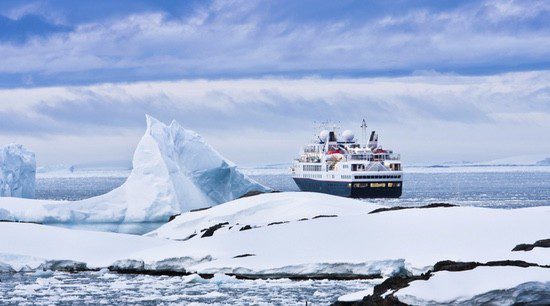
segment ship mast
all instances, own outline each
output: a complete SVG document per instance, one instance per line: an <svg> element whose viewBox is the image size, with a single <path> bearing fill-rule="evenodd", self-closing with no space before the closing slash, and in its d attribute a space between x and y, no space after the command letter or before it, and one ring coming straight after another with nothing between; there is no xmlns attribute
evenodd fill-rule
<svg viewBox="0 0 550 306"><path fill-rule="evenodd" d="M366 139L366 130L367 126L365 118L364 120L363 118L361 127L362 131L362 146L365 147L366 147L367 144Z"/></svg>

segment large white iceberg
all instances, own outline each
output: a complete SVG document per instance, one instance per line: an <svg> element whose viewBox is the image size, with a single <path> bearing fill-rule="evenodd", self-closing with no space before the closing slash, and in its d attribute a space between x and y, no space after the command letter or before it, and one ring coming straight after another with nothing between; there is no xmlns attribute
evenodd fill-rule
<svg viewBox="0 0 550 306"><path fill-rule="evenodd" d="M36 165L35 157L34 153L28 150L19 144L10 144L0 148L0 197L8 197L31 198L35 198L35 187Z"/></svg>
<svg viewBox="0 0 550 306"><path fill-rule="evenodd" d="M249 178L238 170L235 165L223 157L203 140L201 136L194 132L183 128L175 120L168 126L147 115L147 130L136 148L133 159L133 169L126 181L122 186L104 195L80 201L70 202L36 200L0 199L0 219L49 223L140 222L166 221L171 216L194 209L208 207L232 200L250 193L263 193L271 190Z"/></svg>

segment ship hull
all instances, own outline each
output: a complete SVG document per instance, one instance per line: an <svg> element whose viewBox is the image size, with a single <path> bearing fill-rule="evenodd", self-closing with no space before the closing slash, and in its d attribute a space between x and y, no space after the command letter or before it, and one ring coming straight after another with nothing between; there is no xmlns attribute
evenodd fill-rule
<svg viewBox="0 0 550 306"><path fill-rule="evenodd" d="M338 196L356 198L399 198L402 194L402 182L397 183L395 182L375 182L375 187L371 187L370 183L359 182L331 181L326 181L304 178L293 178L296 184L297 184L301 191L325 193Z"/></svg>

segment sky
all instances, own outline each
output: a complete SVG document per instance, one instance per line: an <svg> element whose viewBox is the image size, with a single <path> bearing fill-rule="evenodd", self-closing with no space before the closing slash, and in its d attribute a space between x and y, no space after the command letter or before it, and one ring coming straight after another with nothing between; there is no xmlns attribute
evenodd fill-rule
<svg viewBox="0 0 550 306"><path fill-rule="evenodd" d="M131 160L133 151L145 128L145 113L169 123L173 119L198 132L225 156L243 166L288 162L297 154L300 146L311 138L313 122L331 120L358 133L361 119L366 117L369 127L379 132L382 145L400 152L406 163L437 163L449 161L481 161L526 154L550 154L550 1L240 1L6 1L0 1L0 144L18 142L35 151L39 165L97 163Z"/></svg>

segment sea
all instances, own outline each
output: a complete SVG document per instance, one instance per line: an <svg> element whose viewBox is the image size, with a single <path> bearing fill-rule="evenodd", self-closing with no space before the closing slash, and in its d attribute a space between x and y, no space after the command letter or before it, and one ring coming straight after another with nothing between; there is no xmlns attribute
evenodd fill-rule
<svg viewBox="0 0 550 306"><path fill-rule="evenodd" d="M193 281L184 276L120 275L108 271L73 273L43 271L37 272L21 272L13 274L0 274L0 305L81 305L86 304L133 305L180 304L184 305L225 304L258 305L328 305L343 295L372 288L379 280L356 280L350 281L318 280L295 281L286 279L278 280L238 280L227 277L220 279ZM447 203L464 206L477 206L495 209L506 209L550 205L550 166L485 166L481 167L411 167L404 173L403 196L398 199L369 199L363 201L392 206L418 206L433 203ZM60 175L50 174L37 176L36 195L40 199L78 200L103 194L121 185L129 172L114 172L88 173L81 175L73 173ZM286 168L244 168L247 174L257 181L280 191L298 191ZM135 224L125 228L107 225L79 229L115 231L133 234L141 234L157 227L162 224Z"/></svg>

